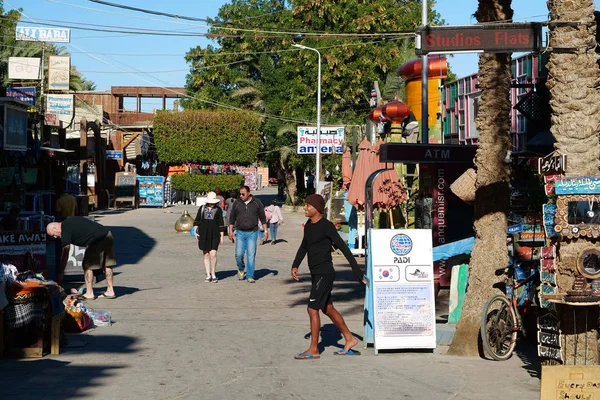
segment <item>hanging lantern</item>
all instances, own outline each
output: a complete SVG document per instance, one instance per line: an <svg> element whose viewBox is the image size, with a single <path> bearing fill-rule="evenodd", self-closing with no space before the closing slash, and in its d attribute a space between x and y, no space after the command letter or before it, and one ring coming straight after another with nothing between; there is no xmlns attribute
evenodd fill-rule
<svg viewBox="0 0 600 400"><path fill-rule="evenodd" d="M374 109L370 111L369 118L372 122L377 124L383 121L380 119L383 115L383 108L381 105L380 107L374 108Z"/></svg>
<svg viewBox="0 0 600 400"><path fill-rule="evenodd" d="M410 113L410 108L405 104L399 101L395 98L394 100L390 102L385 104L382 108L382 112L385 117L391 120L391 134L401 134L402 130L402 123L406 117L408 117Z"/></svg>

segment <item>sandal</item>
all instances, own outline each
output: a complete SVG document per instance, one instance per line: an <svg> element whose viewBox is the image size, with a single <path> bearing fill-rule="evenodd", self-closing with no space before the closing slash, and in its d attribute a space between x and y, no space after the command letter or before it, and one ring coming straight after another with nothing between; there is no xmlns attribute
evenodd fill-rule
<svg viewBox="0 0 600 400"><path fill-rule="evenodd" d="M204 282L206 283L210 283L212 280L213 279L209 276L207 277L206 277Z"/></svg>
<svg viewBox="0 0 600 400"><path fill-rule="evenodd" d="M218 282L218 278L216 277L212 277L212 281L213 283L217 283Z"/></svg>

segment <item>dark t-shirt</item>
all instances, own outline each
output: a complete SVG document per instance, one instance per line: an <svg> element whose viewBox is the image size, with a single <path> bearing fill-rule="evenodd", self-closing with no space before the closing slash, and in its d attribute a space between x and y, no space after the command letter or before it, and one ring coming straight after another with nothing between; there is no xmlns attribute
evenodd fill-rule
<svg viewBox="0 0 600 400"><path fill-rule="evenodd" d="M308 265L312 275L335 273L332 260L331 249L333 242L340 249L350 264L354 273L359 281L363 281L363 274L358 265L353 255L346 244L341 238L332 222L322 217L317 223L313 223L309 220L305 223L304 230L304 236L292 266L292 268L298 268L307 253L308 255Z"/></svg>
<svg viewBox="0 0 600 400"><path fill-rule="evenodd" d="M104 226L88 219L87 218L74 216L75 217L70 217L63 221L61 227L61 241L64 246L71 244L83 247L86 247L105 238L109 232Z"/></svg>

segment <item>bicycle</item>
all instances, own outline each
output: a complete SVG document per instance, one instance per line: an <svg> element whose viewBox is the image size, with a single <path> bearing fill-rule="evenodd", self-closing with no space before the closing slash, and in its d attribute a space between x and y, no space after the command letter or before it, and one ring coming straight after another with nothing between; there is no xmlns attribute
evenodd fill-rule
<svg viewBox="0 0 600 400"><path fill-rule="evenodd" d="M519 310L517 290L531 282L539 276L539 271L535 269L533 274L523 279L515 279L515 271L518 265L514 262L508 267L496 270L496 276L505 275L505 281L507 289L504 294L498 294L491 297L487 301L483 310L480 331L484 350L493 360L502 361L509 359L514 351L519 332L524 331L523 324ZM531 302L531 297L527 292L524 299L525 309Z"/></svg>

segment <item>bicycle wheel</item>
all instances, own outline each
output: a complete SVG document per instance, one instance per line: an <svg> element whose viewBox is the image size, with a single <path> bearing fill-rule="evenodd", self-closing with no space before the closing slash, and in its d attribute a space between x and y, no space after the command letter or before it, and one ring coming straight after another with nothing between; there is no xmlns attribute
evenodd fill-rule
<svg viewBox="0 0 600 400"><path fill-rule="evenodd" d="M510 358L514 350L516 343L518 328L515 312L507 298L502 295L495 295L488 300L483 310L480 329L484 350L491 358L497 361L502 361Z"/></svg>

